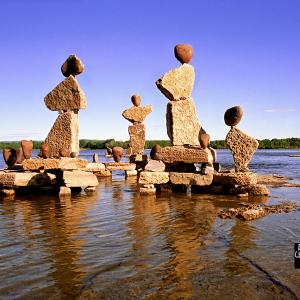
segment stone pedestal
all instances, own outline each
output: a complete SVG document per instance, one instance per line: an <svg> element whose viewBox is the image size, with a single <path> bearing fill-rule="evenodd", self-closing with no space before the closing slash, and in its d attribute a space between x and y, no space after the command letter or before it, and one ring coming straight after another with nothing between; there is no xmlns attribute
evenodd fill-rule
<svg viewBox="0 0 300 300"><path fill-rule="evenodd" d="M128 127L128 131L130 136L130 143L133 155L138 154L143 154L144 150L145 142L145 125L143 124L136 124Z"/></svg>

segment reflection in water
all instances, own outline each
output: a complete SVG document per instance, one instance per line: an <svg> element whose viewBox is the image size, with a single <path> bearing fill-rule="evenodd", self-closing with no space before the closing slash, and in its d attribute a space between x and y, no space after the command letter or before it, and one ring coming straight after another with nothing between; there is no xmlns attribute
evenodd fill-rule
<svg viewBox="0 0 300 300"><path fill-rule="evenodd" d="M115 299L127 297L139 299L148 298L215 298L224 299L226 294L247 297L252 295L259 298L272 295L274 286L270 284L268 278L252 266L242 257L269 250L276 251L276 242L283 234L288 235L290 231L274 230L276 223L270 225L265 234L274 234L274 238L262 245L259 241L266 240L263 230L254 222L230 221L217 219L218 209L232 205L233 198L227 197L216 197L209 195L162 194L158 196L140 196L136 188L136 178L125 179L117 174L114 178L102 178L95 194L89 195L75 195L70 199L60 201L54 197L42 196L18 198L14 201L0 201L0 298L35 298L39 297L56 299L65 298L87 297ZM299 280L299 274L285 268L286 282ZM281 246L281 253L289 253L288 244ZM286 263L290 256L283 256L281 262L277 262L277 266ZM266 257L254 257L258 262Z"/></svg>

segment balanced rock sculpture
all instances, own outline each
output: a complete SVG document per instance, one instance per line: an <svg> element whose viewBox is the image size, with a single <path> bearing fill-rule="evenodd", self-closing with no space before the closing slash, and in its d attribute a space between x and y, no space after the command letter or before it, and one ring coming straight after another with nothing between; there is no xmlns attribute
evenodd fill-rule
<svg viewBox="0 0 300 300"><path fill-rule="evenodd" d="M140 106L141 100L140 95L134 95L130 98L134 106L130 108L123 111L122 116L134 125L128 127L128 131L130 136L130 142L131 154L134 155L139 154L143 154L144 150L145 142L145 126L146 125L142 124L148 114L152 112L152 105Z"/></svg>
<svg viewBox="0 0 300 300"><path fill-rule="evenodd" d="M191 94L194 86L195 74L193 66L187 64L191 59L193 55L192 45L189 45L180 44L175 46L174 52L176 57L182 64L180 67L172 69L155 82L158 88L170 101L167 105L166 119L167 131L168 135L173 146L189 144L190 145L199 145L199 132L201 127L197 115L195 105L191 97Z"/></svg>
<svg viewBox="0 0 300 300"><path fill-rule="evenodd" d="M59 115L56 120L45 141L48 146L48 157L59 157L62 149L69 153L74 152L79 153L79 137L78 110L86 108L86 99L84 93L81 89L75 77L83 71L84 67L81 61L74 55L70 55L61 68L63 75L67 77L67 78L57 85L44 99L46 107L52 111L58 111Z"/></svg>
<svg viewBox="0 0 300 300"><path fill-rule="evenodd" d="M236 172L246 172L250 170L247 167L253 155L257 149L259 144L255 138L249 136L237 128L235 126L239 123L241 119L243 114L243 110L240 106L236 106L226 110L224 116L224 120L226 125L231 126L231 128L227 135L225 140L227 145L231 151L234 159L235 168Z"/></svg>

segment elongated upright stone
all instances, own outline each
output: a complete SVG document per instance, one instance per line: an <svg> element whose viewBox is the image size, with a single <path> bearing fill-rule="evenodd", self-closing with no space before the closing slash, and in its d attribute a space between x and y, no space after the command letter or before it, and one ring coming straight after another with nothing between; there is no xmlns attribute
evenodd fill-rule
<svg viewBox="0 0 300 300"><path fill-rule="evenodd" d="M247 167L253 155L257 149L259 145L258 141L254 138L249 136L240 130L235 127L231 127L231 128L227 135L225 140L227 145L231 151L234 159L235 167L236 172L242 172L249 171Z"/></svg>
<svg viewBox="0 0 300 300"><path fill-rule="evenodd" d="M56 120L45 141L45 144L47 144L49 149L49 157L60 157L59 152L62 148L70 152L74 152L79 153L79 145L78 114L72 111L70 112L66 112L59 115Z"/></svg>
<svg viewBox="0 0 300 300"><path fill-rule="evenodd" d="M136 124L128 127L128 131L130 136L130 143L132 151L132 155L141 154L143 154L144 150L145 142L145 125L143 124Z"/></svg>
<svg viewBox="0 0 300 300"><path fill-rule="evenodd" d="M193 145L199 145L199 139L200 123L197 116L196 109L194 103L192 99L185 99L187 100L175 101L168 102L166 116L167 132L170 139L172 145L182 145L186 144Z"/></svg>
<svg viewBox="0 0 300 300"><path fill-rule="evenodd" d="M84 93L80 87L77 81L74 76L70 75L70 76L56 86L44 99L45 104L47 108L53 111L57 111L62 110L64 111L69 110L77 110L81 109L86 108L86 99Z"/></svg>

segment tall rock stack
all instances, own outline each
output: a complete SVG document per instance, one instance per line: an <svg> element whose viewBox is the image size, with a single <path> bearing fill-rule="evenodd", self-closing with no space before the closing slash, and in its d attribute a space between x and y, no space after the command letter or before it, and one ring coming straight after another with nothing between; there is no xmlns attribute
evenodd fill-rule
<svg viewBox="0 0 300 300"><path fill-rule="evenodd" d="M79 153L79 137L78 110L86 108L86 99L84 94L75 78L75 76L83 72L84 66L79 58L71 54L61 67L61 70L66 79L57 85L44 99L45 105L52 111L58 111L59 114L44 143L48 145L49 157L59 157L62 150L68 153Z"/></svg>
<svg viewBox="0 0 300 300"><path fill-rule="evenodd" d="M167 133L173 146L186 145L184 144L195 145L199 145L199 132L201 127L197 115L195 105L191 96L194 85L195 75L194 68L189 63L193 55L193 50L191 45L186 45L180 44L175 46L175 57L183 64L178 68L174 68L162 76L156 83L156 84L159 89L170 101L167 106L166 119Z"/></svg>
<svg viewBox="0 0 300 300"><path fill-rule="evenodd" d="M140 106L141 102L141 97L135 94L131 98L132 104L133 102L133 107L130 108L123 111L122 116L127 120L134 124L128 127L128 131L130 136L130 140L131 154L134 155L143 154L144 150L145 142L145 126L143 122L148 114L152 112L152 105Z"/></svg>

